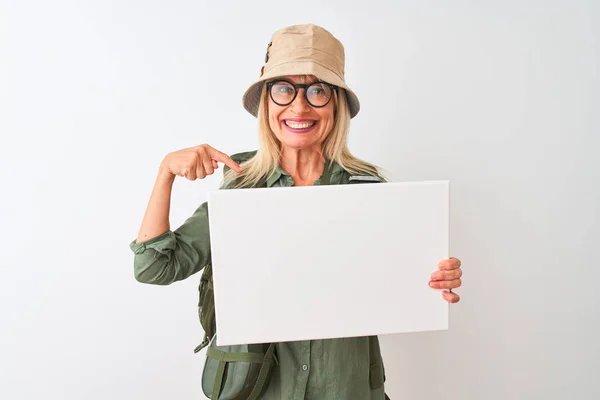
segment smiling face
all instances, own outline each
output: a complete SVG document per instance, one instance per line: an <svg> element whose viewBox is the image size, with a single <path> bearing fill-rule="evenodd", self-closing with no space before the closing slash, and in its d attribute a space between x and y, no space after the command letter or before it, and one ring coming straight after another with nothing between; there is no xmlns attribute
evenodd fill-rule
<svg viewBox="0 0 600 400"><path fill-rule="evenodd" d="M305 89L298 89L297 95L293 102L286 106L281 106L275 103L268 94L268 104L269 126L284 148L288 147L297 150L314 149L320 151L323 142L332 130L334 125L335 109L333 94L331 100L325 107L313 107L307 101L304 95ZM318 81L317 77L309 76L298 76L294 75L280 78L295 84L309 84ZM312 94L318 96L320 93Z"/></svg>

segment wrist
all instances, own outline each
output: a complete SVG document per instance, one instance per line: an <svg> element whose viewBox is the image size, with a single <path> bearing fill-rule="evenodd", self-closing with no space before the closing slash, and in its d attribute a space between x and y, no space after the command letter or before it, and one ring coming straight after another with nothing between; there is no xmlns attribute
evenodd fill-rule
<svg viewBox="0 0 600 400"><path fill-rule="evenodd" d="M157 180L160 181L173 182L175 178L175 175L170 172L167 168L162 165L159 168Z"/></svg>

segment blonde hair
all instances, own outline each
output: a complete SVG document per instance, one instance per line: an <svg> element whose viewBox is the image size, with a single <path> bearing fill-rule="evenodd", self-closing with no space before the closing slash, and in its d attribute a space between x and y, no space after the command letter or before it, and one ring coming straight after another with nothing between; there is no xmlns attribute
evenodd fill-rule
<svg viewBox="0 0 600 400"><path fill-rule="evenodd" d="M281 143L272 131L269 124L266 83L262 89L258 112L259 146L256 155L249 160L240 164L243 170L240 174L228 169L224 176L224 186L228 186L235 182L235 188L252 187L257 185L272 174L279 164L281 156ZM345 170L351 174L376 176L383 180L383 176L377 166L354 157L349 150L347 142L350 122L350 112L345 91L341 88L335 92L333 98L335 109L334 127L322 144L322 154L328 161L337 163Z"/></svg>

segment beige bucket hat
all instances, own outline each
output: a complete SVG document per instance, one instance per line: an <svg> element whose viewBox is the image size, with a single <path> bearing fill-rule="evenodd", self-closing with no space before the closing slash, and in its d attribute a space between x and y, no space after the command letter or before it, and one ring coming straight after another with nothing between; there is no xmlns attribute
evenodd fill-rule
<svg viewBox="0 0 600 400"><path fill-rule="evenodd" d="M359 112L360 104L357 95L345 84L345 53L344 48L340 41L322 27L311 24L305 24L286 27L274 33L268 46L264 65L261 69L260 79L250 86L243 96L243 105L246 110L256 117L258 113L261 92L265 81L278 77L290 75L313 75L319 79L345 89L352 119Z"/></svg>

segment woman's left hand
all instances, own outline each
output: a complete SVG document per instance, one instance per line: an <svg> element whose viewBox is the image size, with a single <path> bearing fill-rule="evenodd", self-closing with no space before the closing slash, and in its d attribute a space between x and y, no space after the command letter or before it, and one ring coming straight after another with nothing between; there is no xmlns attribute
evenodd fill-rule
<svg viewBox="0 0 600 400"><path fill-rule="evenodd" d="M459 295L451 291L452 289L460 287L462 283L461 278L462 274L461 265L461 261L456 258L452 257L449 259L440 261L438 264L438 270L432 273L429 283L429 287L437 289L450 289L445 291L441 294L443 298L450 303L457 303L460 299Z"/></svg>

